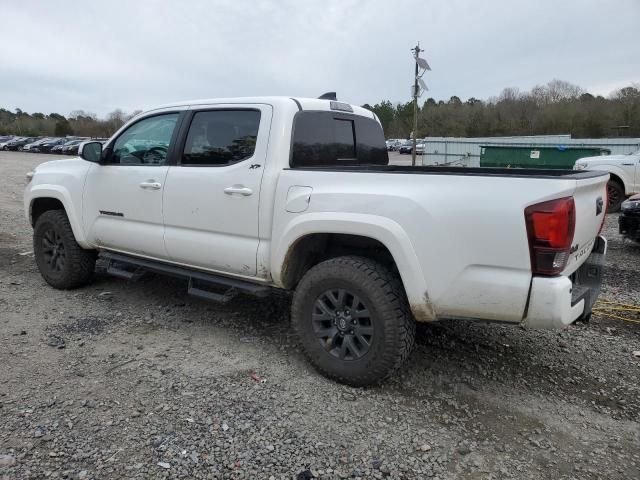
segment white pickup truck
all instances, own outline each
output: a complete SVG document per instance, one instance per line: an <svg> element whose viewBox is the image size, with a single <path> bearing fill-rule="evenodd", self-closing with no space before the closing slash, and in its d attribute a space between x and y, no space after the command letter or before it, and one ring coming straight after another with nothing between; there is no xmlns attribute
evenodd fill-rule
<svg viewBox="0 0 640 480"><path fill-rule="evenodd" d="M405 167L389 165L382 128L373 112L333 100L265 97L193 101L166 106L137 115L106 143L88 142L81 146L81 158L45 162L29 174L24 200L26 214L34 229L34 251L39 270L48 283L58 289L78 288L91 280L99 253L108 273L135 280L144 270L188 278L190 294L225 302L238 292L265 295L277 288L293 292L292 324L312 365L331 378L354 385L366 385L387 378L408 356L414 343L415 322L465 318L502 322L534 328L556 328L588 317L599 291L606 241L598 234L604 222L607 172L439 167Z"/></svg>
<svg viewBox="0 0 640 480"><path fill-rule="evenodd" d="M608 185L608 211L613 212L618 211L625 198L635 194L640 193L640 149L632 154L624 155L609 155L581 158L575 163L574 170L585 170L600 171L609 173L610 177Z"/></svg>

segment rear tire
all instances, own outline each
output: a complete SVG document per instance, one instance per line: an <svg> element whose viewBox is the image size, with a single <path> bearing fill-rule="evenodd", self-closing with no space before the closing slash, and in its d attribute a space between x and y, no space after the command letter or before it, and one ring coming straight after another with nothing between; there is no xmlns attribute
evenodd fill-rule
<svg viewBox="0 0 640 480"><path fill-rule="evenodd" d="M82 249L76 241L66 214L63 210L49 210L40 215L35 224L33 237L35 258L39 271L46 282L57 289L71 289L80 287L89 284L93 277L97 255L95 251Z"/></svg>
<svg viewBox="0 0 640 480"><path fill-rule="evenodd" d="M609 180L607 185L608 201L608 205L607 210L612 213L620 210L620 207L625 198L625 194L623 186L619 182L615 180Z"/></svg>
<svg viewBox="0 0 640 480"><path fill-rule="evenodd" d="M412 351L415 340L415 321L411 315L403 288L399 278L382 265L370 259L352 256L344 256L325 261L313 267L304 275L294 294L292 306L292 322L306 355L313 366L323 374L339 382L355 386L364 386L379 383L387 378L404 363Z"/></svg>

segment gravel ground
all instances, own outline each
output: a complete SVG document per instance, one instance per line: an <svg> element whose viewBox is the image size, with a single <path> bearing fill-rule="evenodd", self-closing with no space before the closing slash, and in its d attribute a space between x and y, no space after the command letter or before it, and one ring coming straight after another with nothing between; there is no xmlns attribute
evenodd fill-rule
<svg viewBox="0 0 640 480"><path fill-rule="evenodd" d="M288 299L239 298L221 307L187 296L182 283L149 274L135 284L101 275L92 286L74 291L57 291L47 286L37 272L31 250L31 229L22 216L22 193L25 171L52 157L0 151L0 363L0 478L227 478L231 479L390 478L640 479L640 360L631 353L640 349L640 325L595 316L589 324L577 324L563 331L528 331L515 327L457 321L421 327L417 347L404 371L381 387L354 390L319 376L304 360L288 326ZM622 241L616 231L617 217L611 215L606 227L611 246L603 298L640 305L640 282L637 272L640 248Z"/></svg>

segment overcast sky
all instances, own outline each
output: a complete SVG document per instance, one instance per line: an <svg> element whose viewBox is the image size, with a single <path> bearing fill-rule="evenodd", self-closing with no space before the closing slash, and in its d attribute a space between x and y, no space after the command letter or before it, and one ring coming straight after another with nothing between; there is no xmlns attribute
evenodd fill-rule
<svg viewBox="0 0 640 480"><path fill-rule="evenodd" d="M368 1L256 0L72 1L0 0L0 107L67 115L78 108L102 115L117 108L131 111L180 100L233 96L278 95L315 97L327 91L337 91L339 99L357 104L409 100L412 69L410 49L419 40L432 69L424 78L434 99L446 99L454 95L487 99L508 86L526 90L555 78L573 82L593 93L606 95L613 90L640 81L640 0L408 0Z"/></svg>

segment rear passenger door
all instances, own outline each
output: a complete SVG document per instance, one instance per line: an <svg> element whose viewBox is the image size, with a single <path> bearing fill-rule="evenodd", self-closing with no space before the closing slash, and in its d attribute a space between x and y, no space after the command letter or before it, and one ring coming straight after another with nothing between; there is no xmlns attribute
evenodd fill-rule
<svg viewBox="0 0 640 480"><path fill-rule="evenodd" d="M266 160L272 107L267 105L247 105L243 104L192 110L183 125L177 165L170 167L167 177L163 203L165 230L165 244L170 260L181 264L204 269L249 276L256 276L256 259L259 240L259 205L261 182Z"/></svg>

